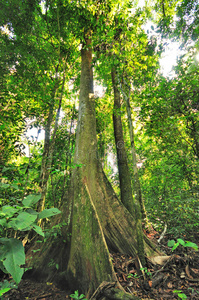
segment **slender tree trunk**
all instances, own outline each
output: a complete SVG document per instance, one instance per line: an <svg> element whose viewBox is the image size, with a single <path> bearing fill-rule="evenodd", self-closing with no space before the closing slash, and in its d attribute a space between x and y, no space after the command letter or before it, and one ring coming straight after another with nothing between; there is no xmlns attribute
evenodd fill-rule
<svg viewBox="0 0 199 300"><path fill-rule="evenodd" d="M124 97L126 108L128 120L129 133L130 137L131 147L132 160L133 164L134 182L134 188L133 186L134 191L134 195L135 199L136 200L140 203L142 218L145 223L147 221L147 217L144 203L142 195L141 188L138 171L137 165L137 161L136 154L134 132L133 123L131 115L130 96L130 87L129 90L129 95L127 95L124 91L121 84L120 85L120 86L122 93Z"/></svg>
<svg viewBox="0 0 199 300"><path fill-rule="evenodd" d="M68 187L68 183L71 177L72 173L71 163L73 148L74 150L74 141L75 140L71 139L72 135L72 129L74 124L75 114L75 103L73 106L71 119L70 122L70 126L69 135L67 143L67 151L65 161L65 166L63 184L62 195L59 200L58 203L58 208L60 208L62 206L65 193L65 191ZM61 183L59 182L55 185L57 186Z"/></svg>
<svg viewBox="0 0 199 300"><path fill-rule="evenodd" d="M121 196L121 201L131 214L133 216L135 216L136 220L137 241L138 243L138 254L143 264L145 264L144 249L143 237L142 232L142 217L141 213L140 204L136 197L134 202L131 184L131 178L129 169L128 164L127 156L124 142L121 116L121 112L120 93L119 89L117 86L116 74L115 70L112 70L112 81L114 92L114 110L113 114L114 132L116 146L117 152L117 160L119 175L120 186Z"/></svg>
<svg viewBox="0 0 199 300"><path fill-rule="evenodd" d="M54 104L49 106L49 112L47 122L45 128L44 148L42 159L41 169L40 176L40 182L39 186L41 191L41 198L37 205L37 209L39 213L40 212L44 209L45 201L45 197L47 188L47 184L49 175L48 164L49 166L49 161L50 141L50 134L51 126L53 119Z"/></svg>
<svg viewBox="0 0 199 300"><path fill-rule="evenodd" d="M45 204L45 199L47 190L47 186L50 173L51 169L52 162L54 149L56 134L58 127L58 122L60 113L63 94L64 88L65 78L65 74L63 77L61 94L59 99L59 103L56 116L54 129L53 132L52 138L51 139L51 134L50 132L52 127L54 108L54 101L53 103L49 108L49 113L47 123L45 127L45 131L44 150L42 160L42 164L41 168L40 179L41 199L38 203L37 208L38 212L40 212L44 210ZM43 227L43 224L42 219L39 223L39 225ZM55 98L56 90L56 88L53 94L53 99Z"/></svg>
<svg viewBox="0 0 199 300"><path fill-rule="evenodd" d="M189 135L193 141L192 148L194 153L197 157L199 160L199 133L197 129L199 129L199 126L197 120L194 120L194 117L189 115L190 126L188 123L188 117L187 119L187 123L186 128L187 126L187 131Z"/></svg>
<svg viewBox="0 0 199 300"><path fill-rule="evenodd" d="M118 88L117 87L115 75L115 70L112 70L111 74L112 78L112 82L114 93L114 102L113 119L114 131L115 141L117 153L117 161L119 174L120 188L121 196L121 200L124 205L133 216L135 213L133 198L132 193L131 183L131 179L128 164L126 151L124 142L122 124L121 115L120 92Z"/></svg>

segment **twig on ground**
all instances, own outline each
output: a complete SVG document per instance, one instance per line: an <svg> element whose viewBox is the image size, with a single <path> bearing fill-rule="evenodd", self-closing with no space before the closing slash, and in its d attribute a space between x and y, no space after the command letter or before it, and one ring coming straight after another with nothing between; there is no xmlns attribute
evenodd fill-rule
<svg viewBox="0 0 199 300"><path fill-rule="evenodd" d="M156 241L159 243L160 243L164 236L166 232L167 228L167 224L165 223L164 229L161 235L160 234L160 238Z"/></svg>

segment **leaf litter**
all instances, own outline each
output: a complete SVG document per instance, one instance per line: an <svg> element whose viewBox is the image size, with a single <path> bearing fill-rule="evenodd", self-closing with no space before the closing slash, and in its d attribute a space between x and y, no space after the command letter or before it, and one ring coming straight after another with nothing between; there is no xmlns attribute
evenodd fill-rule
<svg viewBox="0 0 199 300"><path fill-rule="evenodd" d="M111 253L111 257L118 280L125 291L145 300L188 299L199 300L199 252L191 248L180 247L173 252L171 250L167 245L167 241L172 237L166 236L163 240L161 245L158 245L166 255L163 257L147 258L147 265L143 268L140 264L139 259L123 254L115 253ZM37 282L30 278L22 279L18 289L13 289L4 295L4 299L11 300L20 300L24 299L33 300L48 300L71 299L70 297L71 291L64 291L58 288L52 283ZM154 241L157 245L158 234L154 233L155 234L150 233L148 237Z"/></svg>

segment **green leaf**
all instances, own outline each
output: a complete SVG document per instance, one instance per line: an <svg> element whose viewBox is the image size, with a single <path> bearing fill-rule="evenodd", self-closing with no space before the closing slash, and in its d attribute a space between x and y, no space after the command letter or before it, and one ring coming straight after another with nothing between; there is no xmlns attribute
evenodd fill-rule
<svg viewBox="0 0 199 300"><path fill-rule="evenodd" d="M36 249L38 250L32 250L33 254L34 253L41 251L41 249Z"/></svg>
<svg viewBox="0 0 199 300"><path fill-rule="evenodd" d="M10 187L10 184L2 183L1 182L0 187L6 189Z"/></svg>
<svg viewBox="0 0 199 300"><path fill-rule="evenodd" d="M0 291L0 297L4 294L8 292L11 288L5 288L1 290Z"/></svg>
<svg viewBox="0 0 199 300"><path fill-rule="evenodd" d="M187 299L187 297L184 293L180 293L179 295L178 293L178 297L182 299Z"/></svg>
<svg viewBox="0 0 199 300"><path fill-rule="evenodd" d="M6 227L7 224L6 219L7 218L4 218L0 219L0 226L5 227Z"/></svg>
<svg viewBox="0 0 199 300"><path fill-rule="evenodd" d="M38 225L33 225L33 229L34 229L36 233L44 237L44 233L41 228L42 227L36 226Z"/></svg>
<svg viewBox="0 0 199 300"><path fill-rule="evenodd" d="M19 188L17 184L15 183L14 183L10 185L11 187L17 190L19 190Z"/></svg>
<svg viewBox="0 0 199 300"><path fill-rule="evenodd" d="M179 243L175 243L174 247L173 245L172 251L174 251L179 245Z"/></svg>
<svg viewBox="0 0 199 300"><path fill-rule="evenodd" d="M12 282L14 281L9 281L5 280L3 281L1 281L0 284L0 290L2 290L6 288L14 289L18 288L16 284L17 283Z"/></svg>
<svg viewBox="0 0 199 300"><path fill-rule="evenodd" d="M198 248L197 244L196 244L192 242L188 242L190 241L186 242L185 247L190 247L197 251L198 249Z"/></svg>
<svg viewBox="0 0 199 300"><path fill-rule="evenodd" d="M177 242L183 246L185 246L185 241L181 239L177 239Z"/></svg>
<svg viewBox="0 0 199 300"><path fill-rule="evenodd" d="M0 268L6 275L8 273L3 264L3 261L0 260ZM0 246L0 248L1 248L1 247ZM1 250L0 249L0 251L1 251ZM3 258L4 260L4 257Z"/></svg>
<svg viewBox="0 0 199 300"><path fill-rule="evenodd" d="M168 243L168 247L173 247L175 243L175 240L169 240Z"/></svg>
<svg viewBox="0 0 199 300"><path fill-rule="evenodd" d="M25 264L25 255L24 248L21 241L13 238L7 239L9 238L0 238L0 244L1 244L0 248L4 248L4 252L5 256L3 262L3 264L7 271L10 273L17 284L19 283L23 275L24 271L24 269L20 268L20 264L21 265Z"/></svg>
<svg viewBox="0 0 199 300"><path fill-rule="evenodd" d="M43 210L40 214L39 212L38 218L41 219L50 217L58 214L62 212L58 209L56 208L49 208L51 209L47 209Z"/></svg>
<svg viewBox="0 0 199 300"><path fill-rule="evenodd" d="M18 212L18 209L15 208L11 206L6 205L2 207L2 210L1 215L3 215L10 218L16 213Z"/></svg>
<svg viewBox="0 0 199 300"><path fill-rule="evenodd" d="M22 202L24 206L29 207L33 206L35 204L40 200L41 196L41 194L37 195L31 194L32 195L28 195Z"/></svg>
<svg viewBox="0 0 199 300"><path fill-rule="evenodd" d="M14 219L9 222L8 225L10 227L15 229L16 230L21 230L21 231L25 230L29 230L31 225L34 223L37 218L37 215L33 215L26 212L20 212L18 216Z"/></svg>

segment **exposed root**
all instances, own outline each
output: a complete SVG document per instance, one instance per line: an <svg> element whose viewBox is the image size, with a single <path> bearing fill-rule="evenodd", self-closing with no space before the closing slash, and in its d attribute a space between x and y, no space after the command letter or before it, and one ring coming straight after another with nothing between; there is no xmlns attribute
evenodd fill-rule
<svg viewBox="0 0 199 300"><path fill-rule="evenodd" d="M94 293L90 299L91 300L139 300L139 298L135 296L131 293L131 294L126 292L122 289L117 288L117 282L109 282L103 281Z"/></svg>

